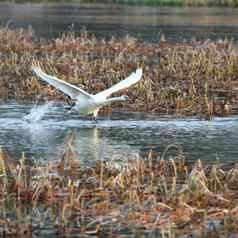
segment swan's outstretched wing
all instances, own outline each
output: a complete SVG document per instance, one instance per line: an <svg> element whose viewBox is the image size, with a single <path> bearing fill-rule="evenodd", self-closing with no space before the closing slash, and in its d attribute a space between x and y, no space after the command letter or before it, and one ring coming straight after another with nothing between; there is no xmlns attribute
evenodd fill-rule
<svg viewBox="0 0 238 238"><path fill-rule="evenodd" d="M142 69L140 68L135 71L137 72L133 72L130 76L125 79L114 85L110 88L103 91L95 95L95 96L99 97L106 98L115 92L116 92L122 89L127 88L133 84L134 84L140 80L142 76Z"/></svg>
<svg viewBox="0 0 238 238"><path fill-rule="evenodd" d="M77 87L59 79L53 76L51 76L43 72L39 66L33 64L32 67L32 69L41 79L42 80L48 83L52 86L56 88L72 98L73 99L79 98L86 99L90 99L92 96L88 93L81 89Z"/></svg>

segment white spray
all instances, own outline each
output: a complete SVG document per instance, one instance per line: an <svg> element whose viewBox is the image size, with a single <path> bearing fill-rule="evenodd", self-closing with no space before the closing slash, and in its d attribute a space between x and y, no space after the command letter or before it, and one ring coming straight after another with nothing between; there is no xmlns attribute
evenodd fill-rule
<svg viewBox="0 0 238 238"><path fill-rule="evenodd" d="M40 121L49 110L50 106L54 105L53 104L53 102L49 102L43 105L34 105L33 109L32 107L30 113L23 118L25 121L30 122L36 122Z"/></svg>

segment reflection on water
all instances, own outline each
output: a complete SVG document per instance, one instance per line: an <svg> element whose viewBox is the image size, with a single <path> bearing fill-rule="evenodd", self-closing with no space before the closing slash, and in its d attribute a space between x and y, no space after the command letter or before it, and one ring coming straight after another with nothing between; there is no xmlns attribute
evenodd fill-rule
<svg viewBox="0 0 238 238"><path fill-rule="evenodd" d="M79 32L84 25L90 33L94 33L98 37L111 37L112 34L122 36L129 34L144 40L157 42L159 38L159 33L163 32L169 40L176 41L180 41L194 37L201 39L208 38L216 39L223 38L231 38L238 39L238 9L232 8L211 8L171 7L126 6L114 4L90 3L92 4L72 3L59 3L47 4L49 3L33 4L26 3L24 4L0 3L0 22L5 25L9 20L12 26L17 27L27 27L31 24L38 35L46 37L58 36L62 32L68 31L73 23L75 32Z"/></svg>
<svg viewBox="0 0 238 238"><path fill-rule="evenodd" d="M39 160L49 160L53 161L59 158L65 148L65 142L67 137L72 130L75 130L76 134L75 148L78 159L89 162L102 158L107 160L124 158L126 157L137 158L138 155L147 156L150 148L154 148L160 156L167 146L172 144L183 148L184 152L191 161L199 158L203 160L213 162L218 158L222 161L227 163L234 162L238 157L238 150L236 142L238 138L238 117L222 118L216 118L211 121L205 121L193 118L189 119L160 118L153 115L146 115L139 113L114 112L110 118L99 117L97 123L87 118L81 118L76 114L70 115L66 112L64 112L62 107L52 106L42 120L31 124L21 119L30 112L31 107L12 104L11 105L0 105L0 146L13 158L18 159L23 151L25 152L27 157Z"/></svg>

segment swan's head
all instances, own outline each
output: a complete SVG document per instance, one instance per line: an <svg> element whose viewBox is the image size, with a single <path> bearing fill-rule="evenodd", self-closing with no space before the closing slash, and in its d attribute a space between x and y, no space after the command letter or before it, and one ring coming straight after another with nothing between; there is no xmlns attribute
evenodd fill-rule
<svg viewBox="0 0 238 238"><path fill-rule="evenodd" d="M121 98L123 101L129 101L131 99L126 95L122 95Z"/></svg>

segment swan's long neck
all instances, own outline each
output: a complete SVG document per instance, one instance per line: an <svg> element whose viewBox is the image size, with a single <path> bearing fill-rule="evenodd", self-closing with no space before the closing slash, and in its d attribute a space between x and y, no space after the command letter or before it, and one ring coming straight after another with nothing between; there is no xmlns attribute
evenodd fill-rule
<svg viewBox="0 0 238 238"><path fill-rule="evenodd" d="M121 96L122 97L117 97L109 98L106 100L106 104L109 104L115 102L126 101L125 97Z"/></svg>

